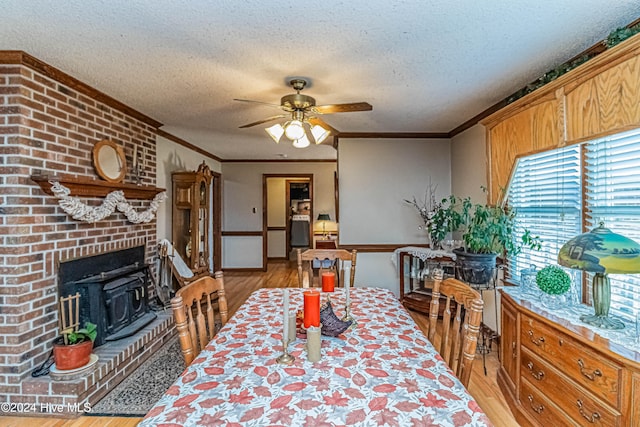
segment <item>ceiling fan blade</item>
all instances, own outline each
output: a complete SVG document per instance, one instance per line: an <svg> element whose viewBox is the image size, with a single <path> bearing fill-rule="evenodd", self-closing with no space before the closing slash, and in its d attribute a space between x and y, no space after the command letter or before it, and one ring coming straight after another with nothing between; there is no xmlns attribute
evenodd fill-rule
<svg viewBox="0 0 640 427"><path fill-rule="evenodd" d="M239 128L246 128L254 126L261 124L278 119L288 117L285 115L276 115L278 116L273 116L262 120L239 126Z"/></svg>
<svg viewBox="0 0 640 427"><path fill-rule="evenodd" d="M348 112L371 111L373 108L369 103L365 102L357 102L359 103L336 104L323 105L311 107L310 110L318 114L328 114Z"/></svg>
<svg viewBox="0 0 640 427"><path fill-rule="evenodd" d="M280 104L276 104L259 101L243 99L237 99L235 98L232 100L237 101L250 103L254 103L266 105L279 108L282 106Z"/></svg>

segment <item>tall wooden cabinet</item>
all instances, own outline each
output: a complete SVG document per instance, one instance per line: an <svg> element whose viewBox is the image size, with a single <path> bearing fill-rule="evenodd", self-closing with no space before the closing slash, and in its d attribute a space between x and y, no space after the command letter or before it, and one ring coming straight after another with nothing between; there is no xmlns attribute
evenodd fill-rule
<svg viewBox="0 0 640 427"><path fill-rule="evenodd" d="M176 172L172 173L173 193L172 240L176 250L195 274L206 272L211 270L209 265L211 233L211 214L210 210L211 202L211 186L213 174L207 165L203 162L195 172Z"/></svg>
<svg viewBox="0 0 640 427"><path fill-rule="evenodd" d="M551 426L596 426L619 427L640 426L640 354L601 337L585 327L557 318L531 305L528 301L513 297L502 290L501 307L502 332L500 367L498 373L498 384L518 422L524 426L546 427Z"/></svg>

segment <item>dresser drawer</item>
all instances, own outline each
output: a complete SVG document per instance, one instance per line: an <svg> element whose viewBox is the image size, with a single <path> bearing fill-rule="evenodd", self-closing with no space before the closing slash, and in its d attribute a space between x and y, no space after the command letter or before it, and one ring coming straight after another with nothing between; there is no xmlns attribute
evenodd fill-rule
<svg viewBox="0 0 640 427"><path fill-rule="evenodd" d="M578 425L559 409L549 402L547 398L534 387L529 384L527 380L523 377L521 382L519 398L521 406L529 419L534 421L534 425L549 427L574 426Z"/></svg>
<svg viewBox="0 0 640 427"><path fill-rule="evenodd" d="M622 368L608 359L598 355L580 343L554 329L523 314L521 324L521 345L530 350L533 354L538 355L544 360L551 361L554 367L615 408L620 409L619 393L622 374ZM522 366L526 366L523 361Z"/></svg>
<svg viewBox="0 0 640 427"><path fill-rule="evenodd" d="M621 414L609 406L592 397L585 389L554 369L548 364L526 349L523 349L521 355L521 375L534 387L552 401L568 415L580 424L612 427L621 425Z"/></svg>

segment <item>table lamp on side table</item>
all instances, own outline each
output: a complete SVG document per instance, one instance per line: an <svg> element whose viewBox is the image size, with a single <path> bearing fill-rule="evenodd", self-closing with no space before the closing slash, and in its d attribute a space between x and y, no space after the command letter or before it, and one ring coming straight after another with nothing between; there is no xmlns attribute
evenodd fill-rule
<svg viewBox="0 0 640 427"><path fill-rule="evenodd" d="M558 254L558 263L569 268L595 273L592 283L592 293L595 315L584 315L579 319L587 324L606 329L623 329L624 325L621 321L608 317L610 307L611 295L610 281L607 274L627 274L640 273L640 245L632 240L605 228L603 222L596 228L573 238L563 245Z"/></svg>
<svg viewBox="0 0 640 427"><path fill-rule="evenodd" d="M319 214L317 218L317 221L322 221L323 231L323 239L325 239L327 238L326 229L326 223L327 221L331 221L330 215L328 214Z"/></svg>

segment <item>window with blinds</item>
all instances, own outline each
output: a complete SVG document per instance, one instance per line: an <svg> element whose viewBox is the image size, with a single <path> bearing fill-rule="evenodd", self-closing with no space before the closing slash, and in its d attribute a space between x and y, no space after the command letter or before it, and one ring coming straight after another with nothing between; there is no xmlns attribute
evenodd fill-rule
<svg viewBox="0 0 640 427"><path fill-rule="evenodd" d="M509 259L505 276L519 282L521 270L533 266L539 269L549 264L557 264L557 255L561 246L569 239L581 233L581 165L580 146L574 145L568 147L545 152L522 158L518 161L507 192L507 204L516 211L516 235L521 235L526 227L535 236L539 236L543 241L541 250L525 249L518 255Z"/></svg>
<svg viewBox="0 0 640 427"><path fill-rule="evenodd" d="M526 249L520 255L509 258L506 275L513 280L518 281L521 269L534 265L538 268L557 263L557 254L561 246L571 238L597 226L601 221L613 231L640 242L640 129L522 158L518 161L507 192L507 204L516 210L517 230L520 234L525 228L544 240L540 251ZM611 313L633 322L635 312L640 312L640 274L634 275L610 275L611 285ZM586 227L582 229L582 216L583 212ZM586 277L590 284L593 277ZM585 162L581 162L582 151Z"/></svg>
<svg viewBox="0 0 640 427"><path fill-rule="evenodd" d="M602 221L606 227L640 243L640 129L589 142L585 144L585 176L586 218L589 230L596 226ZM611 282L611 312L632 321L636 312L640 312L640 274L636 275L609 275Z"/></svg>

